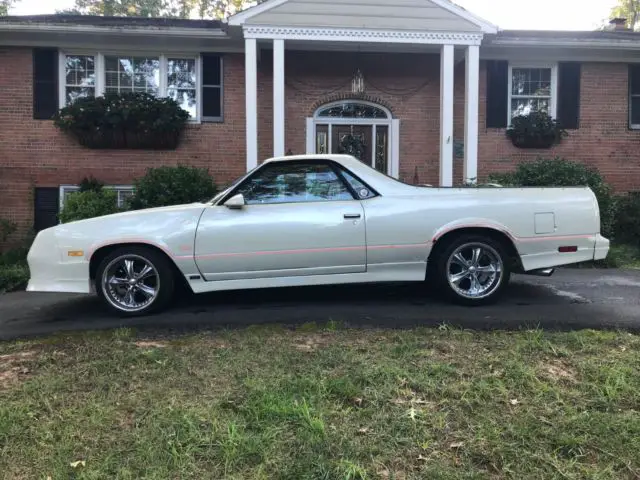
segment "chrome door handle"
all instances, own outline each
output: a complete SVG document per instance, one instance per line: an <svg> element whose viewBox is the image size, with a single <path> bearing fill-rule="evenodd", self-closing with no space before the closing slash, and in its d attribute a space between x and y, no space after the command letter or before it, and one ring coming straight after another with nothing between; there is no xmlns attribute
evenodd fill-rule
<svg viewBox="0 0 640 480"><path fill-rule="evenodd" d="M344 218L347 219L354 219L361 218L361 214L355 213L353 214L344 214Z"/></svg>

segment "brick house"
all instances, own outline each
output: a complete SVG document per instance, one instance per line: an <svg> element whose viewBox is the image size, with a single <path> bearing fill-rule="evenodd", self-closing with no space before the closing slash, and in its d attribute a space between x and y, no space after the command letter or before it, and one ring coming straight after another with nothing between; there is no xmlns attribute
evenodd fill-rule
<svg viewBox="0 0 640 480"><path fill-rule="evenodd" d="M273 154L338 152L346 133L359 137L364 145L362 160L400 180L447 186L512 168L522 160L559 155L596 166L619 191L640 190L640 35L616 26L602 32L503 31L446 0L404 0L401 6L380 0L353 0L337 3L326 0L269 0L232 17L228 23L215 21L50 15L0 18L0 216L18 222L22 232L53 225L66 196L84 177L92 176L119 190L122 200L131 192L131 182L149 167L182 163L208 168L219 183L226 183ZM176 98L193 117L180 146L174 151L90 150L55 129L50 116L78 96L135 90ZM551 150L517 149L504 134L512 114L542 108L562 122L570 136Z"/></svg>

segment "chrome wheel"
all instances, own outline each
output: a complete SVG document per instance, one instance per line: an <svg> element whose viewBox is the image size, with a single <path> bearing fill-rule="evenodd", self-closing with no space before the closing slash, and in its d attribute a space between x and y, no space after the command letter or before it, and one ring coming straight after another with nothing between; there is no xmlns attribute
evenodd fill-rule
<svg viewBox="0 0 640 480"><path fill-rule="evenodd" d="M141 256L130 254L126 254L113 259L105 268L101 279L102 292L109 303L116 308L124 312L137 312L147 308L156 300L160 287L160 277L156 268L153 263Z"/></svg>
<svg viewBox="0 0 640 480"><path fill-rule="evenodd" d="M495 249L486 244L474 242L461 245L449 256L446 266L447 279L450 286L458 295L466 299L477 300L488 297L499 288L503 276L504 266L501 257Z"/></svg>

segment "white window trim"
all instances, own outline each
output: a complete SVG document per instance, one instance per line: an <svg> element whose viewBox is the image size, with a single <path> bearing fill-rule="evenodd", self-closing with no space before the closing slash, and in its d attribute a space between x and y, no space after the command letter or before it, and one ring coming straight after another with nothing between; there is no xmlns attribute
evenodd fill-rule
<svg viewBox="0 0 640 480"><path fill-rule="evenodd" d="M146 51L129 51L123 50L115 51L107 50L103 51L59 50L59 66L58 70L59 82L59 108L66 107L66 55L77 55L94 56L96 81L95 86L96 96L101 96L105 94L106 86L105 56L136 56L157 57L159 60L160 72L159 97L167 97L167 73L168 69L167 58L171 58L194 59L196 72L196 117L189 119L190 123L200 124L202 120L201 116L202 106L202 71L201 64L202 60L200 54L178 52L162 53Z"/></svg>
<svg viewBox="0 0 640 480"><path fill-rule="evenodd" d="M399 178L399 119L394 119L389 109L376 103L364 100L354 99L347 99L330 102L322 105L316 109L312 117L306 118L306 154L316 154L316 147L317 125L328 125L328 150L331 151L332 147L332 125L360 125L373 127L372 139L375 143L375 127L379 125L388 127L388 136L389 142L387 156L387 170L386 174L395 178ZM320 117L319 114L324 109L345 103L358 103L373 106L382 110L387 114L387 119L377 118L351 118L329 117ZM370 166L375 169L375 149L372 149L372 156Z"/></svg>
<svg viewBox="0 0 640 480"><path fill-rule="evenodd" d="M62 211L64 204L65 194L74 192L78 192L80 190L80 186L71 184L59 185L59 211ZM122 191L134 191L133 185L119 185L104 185L103 188L113 190L117 192Z"/></svg>
<svg viewBox="0 0 640 480"><path fill-rule="evenodd" d="M549 115L555 119L557 117L558 73L558 63L524 62L509 62L508 75L508 91L507 114L507 125L511 125L512 120L511 111L512 98L513 80L513 69L523 68L524 69L535 69L546 68L551 69L551 89L550 96Z"/></svg>

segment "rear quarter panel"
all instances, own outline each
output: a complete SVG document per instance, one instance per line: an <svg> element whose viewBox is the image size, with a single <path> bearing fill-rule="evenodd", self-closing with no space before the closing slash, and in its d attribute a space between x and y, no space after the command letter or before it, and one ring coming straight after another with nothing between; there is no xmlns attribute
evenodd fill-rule
<svg viewBox="0 0 640 480"><path fill-rule="evenodd" d="M505 233L512 241L521 257L524 269L529 270L592 259L596 235L599 231L599 218L596 199L588 188L451 188L444 189L416 188L414 195L387 195L363 201L365 207L367 227L368 266L396 262L425 262L434 243L448 232L462 228L475 227L491 228ZM574 254L558 254L558 246L576 245L579 251ZM536 214L545 214L537 218L545 220L538 225L551 225L551 229L536 234Z"/></svg>

